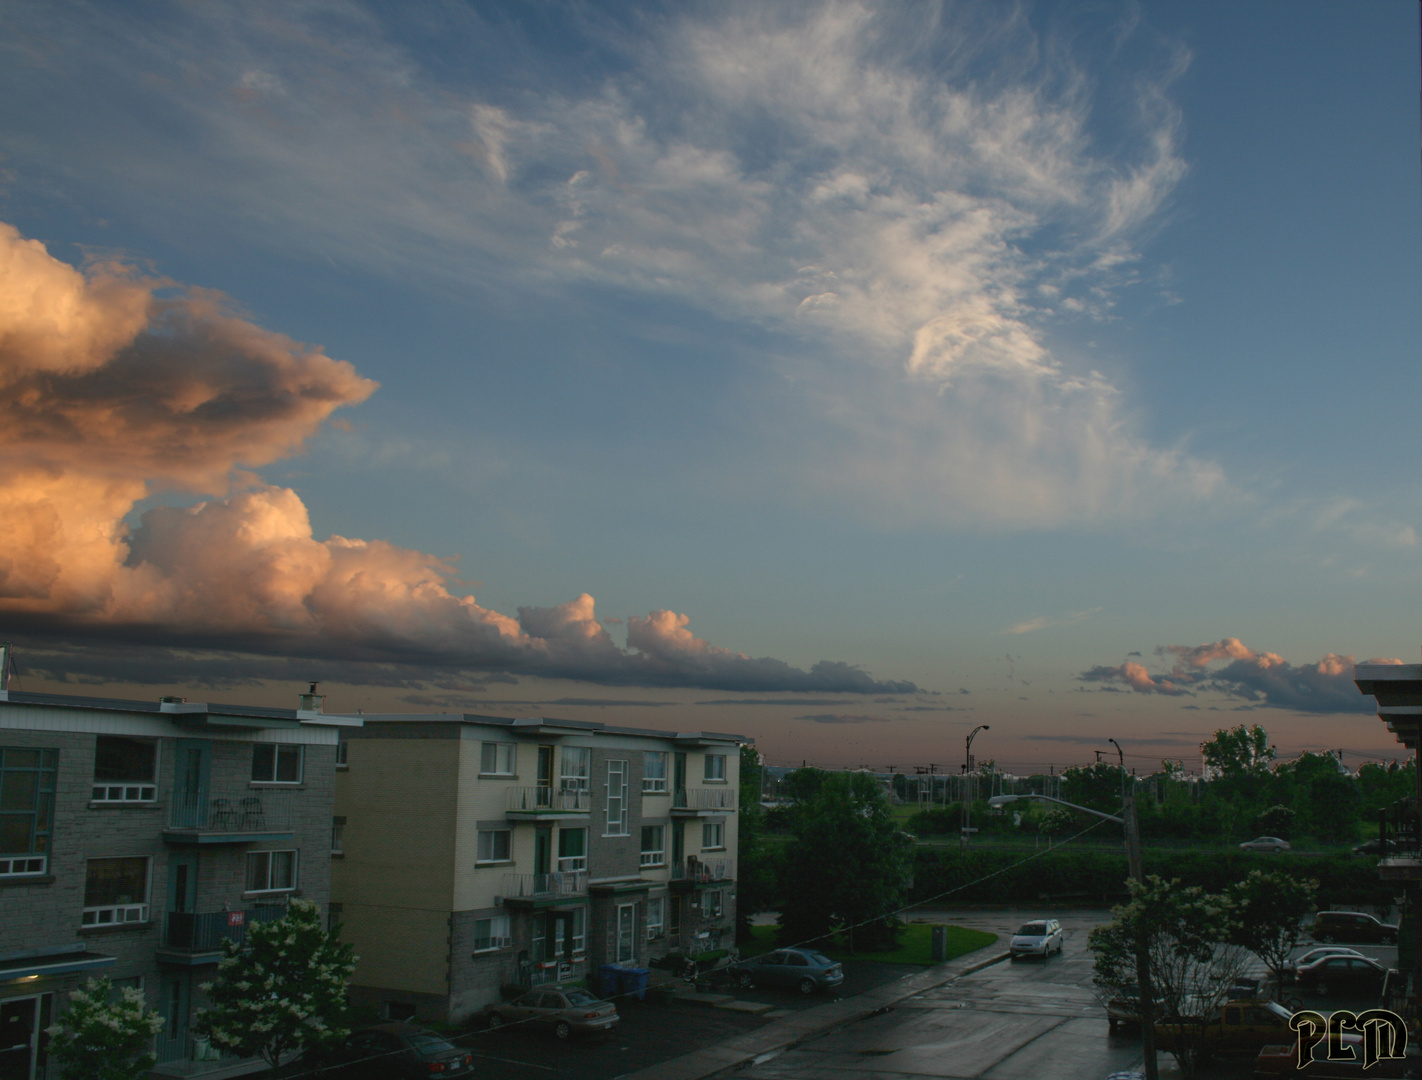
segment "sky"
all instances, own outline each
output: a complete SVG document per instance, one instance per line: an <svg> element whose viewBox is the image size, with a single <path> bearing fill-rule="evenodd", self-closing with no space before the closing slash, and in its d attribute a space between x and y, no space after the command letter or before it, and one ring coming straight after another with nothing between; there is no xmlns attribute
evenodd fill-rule
<svg viewBox="0 0 1422 1080"><path fill-rule="evenodd" d="M1402 753L1350 680L1355 660L1418 661L1422 227L1417 6L1413 1L871 4L0 2L0 631L17 645L15 689L282 705L319 679L330 711L462 711L746 734L773 764L959 769L971 731L975 755L1016 771L1081 764L1116 739L1140 773L1169 757L1197 768L1200 742L1222 726L1263 724L1281 754L1341 749L1348 764Z"/></svg>

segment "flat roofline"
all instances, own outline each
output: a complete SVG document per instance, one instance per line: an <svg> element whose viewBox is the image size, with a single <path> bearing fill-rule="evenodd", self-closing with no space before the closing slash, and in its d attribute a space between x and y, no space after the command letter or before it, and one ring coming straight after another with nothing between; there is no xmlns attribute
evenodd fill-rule
<svg viewBox="0 0 1422 1080"><path fill-rule="evenodd" d="M754 745L754 738L742 735L716 732L687 732L608 725L596 722L567 720L550 718L518 718L462 713L403 713L387 714L365 713L360 716L367 726L383 723L402 724L460 724L474 726L493 726L535 732L540 728L575 730L577 734L598 735L628 735L660 738L672 741L702 740L709 743Z"/></svg>
<svg viewBox="0 0 1422 1080"><path fill-rule="evenodd" d="M167 718L177 722L210 723L217 726L290 727L327 723L333 726L358 726L362 721L362 717L332 714L328 717L310 712L258 706L214 704L194 702L167 702L49 694L10 690L0 692L0 703L22 704L46 708L63 708L125 713Z"/></svg>

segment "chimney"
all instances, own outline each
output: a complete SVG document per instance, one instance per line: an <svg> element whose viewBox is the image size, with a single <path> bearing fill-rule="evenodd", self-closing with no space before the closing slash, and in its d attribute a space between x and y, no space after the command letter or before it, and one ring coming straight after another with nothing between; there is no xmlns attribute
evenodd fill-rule
<svg viewBox="0 0 1422 1080"><path fill-rule="evenodd" d="M317 693L318 682L312 681L308 692L300 695L299 711L319 714L323 712L324 695Z"/></svg>

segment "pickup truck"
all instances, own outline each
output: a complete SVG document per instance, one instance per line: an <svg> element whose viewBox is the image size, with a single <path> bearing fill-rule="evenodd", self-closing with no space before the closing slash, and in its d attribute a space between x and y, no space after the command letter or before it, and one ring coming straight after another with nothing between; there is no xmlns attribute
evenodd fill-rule
<svg viewBox="0 0 1422 1080"><path fill-rule="evenodd" d="M1263 1047L1271 1044L1294 1043L1296 1034L1289 1027L1290 1011L1278 1003L1268 1000L1230 1000L1220 1007L1218 1015L1202 1026L1200 1019L1163 1019L1154 1025L1157 1048L1168 1051L1181 1036L1198 1041L1198 1049L1206 1055L1257 1055Z"/></svg>

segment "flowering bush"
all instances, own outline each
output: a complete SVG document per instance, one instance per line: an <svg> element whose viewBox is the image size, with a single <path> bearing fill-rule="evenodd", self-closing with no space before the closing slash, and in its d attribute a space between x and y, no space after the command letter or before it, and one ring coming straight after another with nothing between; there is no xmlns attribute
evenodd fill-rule
<svg viewBox="0 0 1422 1080"><path fill-rule="evenodd" d="M215 1047L244 1056L259 1055L274 1068L286 1052L339 1039L347 1035L345 992L356 962L352 949L323 928L319 907L311 901L293 898L283 918L250 927L244 946L225 940L216 980L201 985L212 1005L197 1012L196 1029L207 1036Z"/></svg>
<svg viewBox="0 0 1422 1080"><path fill-rule="evenodd" d="M146 1007L142 991L126 986L115 998L111 981L107 977L89 980L69 995L67 1010L56 1024L46 1030L51 1039L50 1052L58 1064L64 1080L142 1080L156 1064L156 1057L148 1048L148 1042L165 1026L162 1017Z"/></svg>

